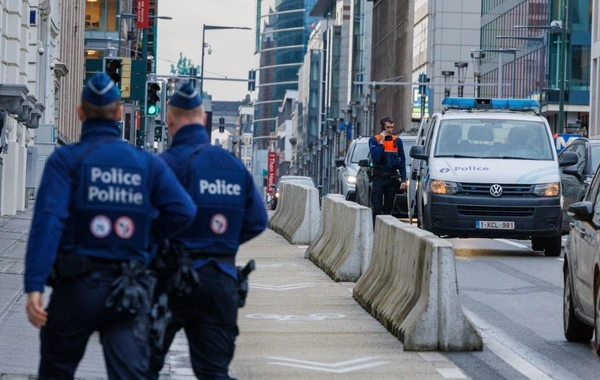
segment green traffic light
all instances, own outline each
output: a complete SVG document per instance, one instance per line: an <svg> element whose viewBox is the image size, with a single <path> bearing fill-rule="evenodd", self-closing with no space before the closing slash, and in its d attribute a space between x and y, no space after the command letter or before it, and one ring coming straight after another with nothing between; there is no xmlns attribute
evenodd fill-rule
<svg viewBox="0 0 600 380"><path fill-rule="evenodd" d="M151 115L150 116L158 114L159 110L159 107L155 105L149 105L147 108L147 115Z"/></svg>

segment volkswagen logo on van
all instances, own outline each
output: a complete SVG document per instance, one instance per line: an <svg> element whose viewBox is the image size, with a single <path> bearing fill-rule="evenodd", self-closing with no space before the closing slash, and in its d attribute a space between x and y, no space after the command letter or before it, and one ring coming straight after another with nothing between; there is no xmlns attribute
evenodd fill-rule
<svg viewBox="0 0 600 380"><path fill-rule="evenodd" d="M498 197L502 195L503 190L501 186L497 184L495 184L490 187L490 194L494 197Z"/></svg>

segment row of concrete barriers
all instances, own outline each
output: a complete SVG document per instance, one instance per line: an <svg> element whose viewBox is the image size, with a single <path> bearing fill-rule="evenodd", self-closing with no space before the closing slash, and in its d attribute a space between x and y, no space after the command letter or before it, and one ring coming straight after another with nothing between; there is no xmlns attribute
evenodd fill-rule
<svg viewBox="0 0 600 380"><path fill-rule="evenodd" d="M448 242L428 232L389 216L378 216L373 232L371 209L346 200L340 195L334 194L325 196L320 206L318 189L296 184L282 184L280 202L269 222L269 227L293 244L309 245L304 256L312 261L336 281L356 281L352 294L359 304L381 322L388 330L402 341L405 350L416 351L434 350L447 351L460 351L483 350L482 336L464 313L459 299L453 246Z"/></svg>

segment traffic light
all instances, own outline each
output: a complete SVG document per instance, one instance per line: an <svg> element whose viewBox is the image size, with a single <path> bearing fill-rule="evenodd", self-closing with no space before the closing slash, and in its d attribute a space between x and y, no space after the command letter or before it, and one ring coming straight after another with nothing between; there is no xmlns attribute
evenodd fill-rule
<svg viewBox="0 0 600 380"><path fill-rule="evenodd" d="M146 82L146 91L145 112L146 116L157 116L160 111L160 95L161 87L159 83L154 81Z"/></svg>
<svg viewBox="0 0 600 380"><path fill-rule="evenodd" d="M121 81L119 87L121 91L121 99L127 99L131 97L131 85L132 67L131 58L127 57L121 57L121 70L120 68Z"/></svg>
<svg viewBox="0 0 600 380"><path fill-rule="evenodd" d="M104 71L115 83L120 90L121 83L121 72L122 64L121 59L117 58L109 57L104 59Z"/></svg>
<svg viewBox="0 0 600 380"><path fill-rule="evenodd" d="M220 117L219 120L219 131L220 133L224 133L225 127L225 121L224 117Z"/></svg>
<svg viewBox="0 0 600 380"><path fill-rule="evenodd" d="M252 92L253 91L255 90L256 76L256 71L254 70L250 70L248 76L248 91Z"/></svg>
<svg viewBox="0 0 600 380"><path fill-rule="evenodd" d="M426 89L427 85L425 84L420 84L428 82L426 74L419 74L419 94L421 95L425 95L426 93Z"/></svg>
<svg viewBox="0 0 600 380"><path fill-rule="evenodd" d="M155 127L154 140L155 141L157 142L161 142L162 140L163 134L162 125L161 127L160 125Z"/></svg>

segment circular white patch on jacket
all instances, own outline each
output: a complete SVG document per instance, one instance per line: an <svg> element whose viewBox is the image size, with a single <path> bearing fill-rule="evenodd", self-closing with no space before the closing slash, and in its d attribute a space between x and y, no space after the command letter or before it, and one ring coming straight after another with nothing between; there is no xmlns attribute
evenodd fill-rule
<svg viewBox="0 0 600 380"><path fill-rule="evenodd" d="M213 233L220 235L226 232L228 228L228 223L227 219L224 215L220 214L216 214L211 218L210 223L210 227Z"/></svg>
<svg viewBox="0 0 600 380"><path fill-rule="evenodd" d="M108 236L112 231L111 224L111 220L107 216L103 215L96 215L91 221L89 227L91 232L94 237L99 238L104 238Z"/></svg>
<svg viewBox="0 0 600 380"><path fill-rule="evenodd" d="M118 237L122 239L128 239L132 237L135 231L135 225L133 221L128 217L125 216L118 218L115 222L114 226L115 232Z"/></svg>

